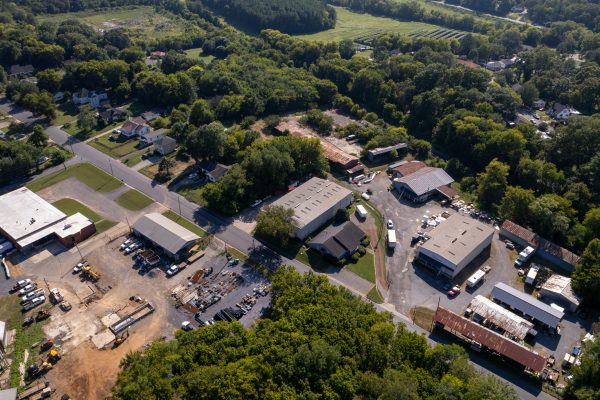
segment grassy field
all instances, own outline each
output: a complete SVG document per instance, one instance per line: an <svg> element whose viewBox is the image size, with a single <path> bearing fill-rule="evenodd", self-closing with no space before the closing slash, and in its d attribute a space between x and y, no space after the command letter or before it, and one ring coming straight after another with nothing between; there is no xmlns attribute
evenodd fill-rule
<svg viewBox="0 0 600 400"><path fill-rule="evenodd" d="M116 202L123 207L130 210L135 211L141 210L147 207L154 202L153 200L144 194L134 189L130 189L117 198Z"/></svg>
<svg viewBox="0 0 600 400"><path fill-rule="evenodd" d="M170 219L175 222L194 233L201 237L204 237L208 235L208 233L191 221L187 220L187 219L180 216L173 211L169 210L169 211L163 213L162 215Z"/></svg>
<svg viewBox="0 0 600 400"><path fill-rule="evenodd" d="M32 191L36 192L60 182L66 179L73 177L77 179L95 191L100 192L110 192L122 186L122 182L116 179L89 163L81 163L66 168L65 170L54 173L38 179L26 185Z"/></svg>
<svg viewBox="0 0 600 400"><path fill-rule="evenodd" d="M199 48L195 48L189 49L185 51L188 57L194 59L194 60L199 59L203 61L207 64L209 64L215 57L211 55L202 56L202 49L200 46Z"/></svg>
<svg viewBox="0 0 600 400"><path fill-rule="evenodd" d="M93 221L94 221L96 228L96 234L103 232L111 228L118 223L115 221L107 220L83 204L73 199L65 198L52 203L53 205L64 213L70 216L78 212L82 214Z"/></svg>
<svg viewBox="0 0 600 400"><path fill-rule="evenodd" d="M66 124L68 125L63 126L63 130L69 134L76 137L81 140L84 140L95 137L101 134L113 129L121 123L115 123L105 126L101 127L97 127L97 128L87 132L82 131L77 125L76 122L70 122Z"/></svg>
<svg viewBox="0 0 600 400"><path fill-rule="evenodd" d="M358 37L389 32L404 34L420 31L432 31L440 28L439 26L418 22L404 22L382 17L378 17L368 14L355 13L336 6L337 20L335 28L312 34L298 36L304 39L324 42L339 41L346 39L354 39Z"/></svg>
<svg viewBox="0 0 600 400"><path fill-rule="evenodd" d="M369 250L365 255L360 258L357 263L349 263L346 267L347 269L366 280L375 283L375 279L374 256Z"/></svg>
<svg viewBox="0 0 600 400"><path fill-rule="evenodd" d="M374 286L369 292L367 295L367 298L372 301L376 303L381 304L384 302L384 299L378 290L376 286Z"/></svg>
<svg viewBox="0 0 600 400"><path fill-rule="evenodd" d="M93 147L102 152L114 158L120 158L125 156L137 150L138 140L132 139L128 139L120 135L113 141L109 140L110 135L106 135L95 139L88 143Z"/></svg>
<svg viewBox="0 0 600 400"><path fill-rule="evenodd" d="M39 16L37 20L41 22L46 21L61 22L70 19L76 19L86 23L98 29L107 29L124 28L128 30L134 38L162 38L182 33L184 30L185 22L181 21L177 21L166 13L157 13L152 6L137 6L133 7L127 7L98 11L88 11Z"/></svg>
<svg viewBox="0 0 600 400"><path fill-rule="evenodd" d="M45 336L42 327L48 320L34 323L27 327L22 327L22 321L24 316L21 312L19 297L14 295L0 297L0 314L6 323L9 330L15 329L16 333L14 347L14 352L8 356L13 360L10 370L10 387L18 387L20 382L19 365L24 359L24 354L26 350L30 353L28 359L27 366L36 360L37 349L32 349L33 344L41 342ZM41 307L34 309L36 313Z"/></svg>
<svg viewBox="0 0 600 400"><path fill-rule="evenodd" d="M143 153L139 153L139 154L133 156L125 160L125 164L129 167L132 167L136 165L141 162Z"/></svg>
<svg viewBox="0 0 600 400"><path fill-rule="evenodd" d="M435 315L435 310L423 306L419 306L410 310L410 313L415 324L428 331L431 329L434 313Z"/></svg>

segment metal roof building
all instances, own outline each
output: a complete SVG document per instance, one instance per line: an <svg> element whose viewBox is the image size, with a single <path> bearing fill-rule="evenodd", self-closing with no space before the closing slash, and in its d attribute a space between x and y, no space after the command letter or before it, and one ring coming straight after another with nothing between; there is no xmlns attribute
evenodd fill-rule
<svg viewBox="0 0 600 400"><path fill-rule="evenodd" d="M323 230L310 241L309 246L338 260L348 257L355 253L361 244L362 239L367 235L351 221L347 221L339 225L330 226Z"/></svg>
<svg viewBox="0 0 600 400"><path fill-rule="evenodd" d="M533 323L515 314L481 295L477 295L472 300L469 306L473 313L479 316L484 320L484 324L489 323L500 328L509 335L519 340L523 340L534 327Z"/></svg>
<svg viewBox="0 0 600 400"><path fill-rule="evenodd" d="M193 246L200 237L177 223L159 213L151 213L143 216L134 224L132 228L134 232L150 241L162 249L172 257L176 257L182 252Z"/></svg>
<svg viewBox="0 0 600 400"><path fill-rule="evenodd" d="M317 177L313 177L292 191L283 196L272 204L274 206L282 206L288 209L293 209L295 214L293 218L296 229L295 234L299 239L304 239L314 232L320 227L333 218L337 210L348 207L352 202L352 192L349 190L333 182L323 179Z"/></svg>
<svg viewBox="0 0 600 400"><path fill-rule="evenodd" d="M571 285L571 278L555 274L554 274L542 285L540 292L541 297L549 301L554 302L566 308L572 312L576 311L580 304L581 300L573 291Z"/></svg>
<svg viewBox="0 0 600 400"><path fill-rule="evenodd" d="M383 147L367 150L366 154L368 159L372 162L379 157L384 156L388 156L391 151L403 149L409 146L405 143L399 143L389 146Z"/></svg>
<svg viewBox="0 0 600 400"><path fill-rule="evenodd" d="M460 214L452 214L448 219L433 229L429 234L431 238L418 248L416 257L418 261L430 267L451 278L455 277L466 266L478 256L484 249L490 245L494 234L494 228L472 218L466 217Z"/></svg>
<svg viewBox="0 0 600 400"><path fill-rule="evenodd" d="M517 310L524 315L532 318L552 328L556 329L564 314L549 305L542 302L529 295L518 290L504 283L501 282L496 284L492 290L491 295L494 300L497 300L513 309Z"/></svg>
<svg viewBox="0 0 600 400"><path fill-rule="evenodd" d="M439 193L438 188L451 184L454 180L442 168L427 167L423 167L414 172L392 180L396 189L402 196L407 198L414 202L425 202L435 194Z"/></svg>
<svg viewBox="0 0 600 400"><path fill-rule="evenodd" d="M460 316L439 306L434 315L434 320L439 326L460 338L464 339L473 344L479 344L485 348L517 363L527 370L537 373L542 372L546 364L546 359L542 356L530 350L526 347L507 338L474 322Z"/></svg>

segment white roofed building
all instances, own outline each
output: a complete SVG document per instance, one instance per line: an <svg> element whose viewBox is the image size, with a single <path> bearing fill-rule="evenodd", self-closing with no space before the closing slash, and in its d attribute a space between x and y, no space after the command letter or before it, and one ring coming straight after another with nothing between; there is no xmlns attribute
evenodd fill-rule
<svg viewBox="0 0 600 400"><path fill-rule="evenodd" d="M540 296L544 301L558 304L571 312L575 312L580 305L581 299L573 291L571 284L571 278L555 274L554 273L542 286L540 292Z"/></svg>

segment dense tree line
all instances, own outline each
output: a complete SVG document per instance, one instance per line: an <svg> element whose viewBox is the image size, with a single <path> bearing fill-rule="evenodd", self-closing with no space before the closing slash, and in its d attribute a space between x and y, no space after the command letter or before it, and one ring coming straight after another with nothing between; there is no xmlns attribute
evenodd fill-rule
<svg viewBox="0 0 600 400"><path fill-rule="evenodd" d="M546 24L556 21L565 21L570 20L584 25L595 32L600 32L600 5L597 1L591 0L571 0L567 2L554 0L525 0L524 4L527 8L529 17L534 21L541 24Z"/></svg>
<svg viewBox="0 0 600 400"><path fill-rule="evenodd" d="M92 9L110 8L123 6L136 5L151 5L155 4L156 0L16 0L15 3L29 9L36 14L41 14L46 13L50 14L82 11Z"/></svg>
<svg viewBox="0 0 600 400"><path fill-rule="evenodd" d="M253 32L258 32L264 29L275 29L288 33L308 33L333 28L336 20L335 9L318 0L206 0L205 4L210 7L218 13L223 15L236 25Z"/></svg>
<svg viewBox="0 0 600 400"><path fill-rule="evenodd" d="M220 323L188 333L180 332L172 342L157 342L144 352L130 353L124 360L113 395L114 399L246 399L373 399L517 399L515 392L490 375L480 375L468 362L464 349L456 345L440 345L430 349L424 337L409 331L402 325L395 325L387 313L376 313L372 306L356 298L344 289L339 289L328 283L326 278L311 274L301 275L290 268L282 268L273 278L271 310L253 328L245 329L238 323Z"/></svg>

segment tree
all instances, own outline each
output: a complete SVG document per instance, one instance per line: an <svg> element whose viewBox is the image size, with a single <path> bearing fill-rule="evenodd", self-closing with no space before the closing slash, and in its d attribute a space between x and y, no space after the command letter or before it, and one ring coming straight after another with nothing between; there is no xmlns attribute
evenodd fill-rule
<svg viewBox="0 0 600 400"><path fill-rule="evenodd" d="M563 396L564 400L580 400L597 399L600 395L600 369L598 366L598 360L600 357L600 340L586 341L579 360L581 364L574 366L572 379L569 380ZM598 331L593 332L597 335Z"/></svg>
<svg viewBox="0 0 600 400"><path fill-rule="evenodd" d="M333 118L317 109L311 109L302 117L301 121L305 124L316 130L319 134L323 135L327 135L331 134L333 127Z"/></svg>
<svg viewBox="0 0 600 400"><path fill-rule="evenodd" d="M196 162L200 162L202 160L217 160L223 157L226 137L224 132L224 128L222 124L218 122L213 122L207 125L204 125L189 134L185 141L185 147L187 152Z"/></svg>
<svg viewBox="0 0 600 400"><path fill-rule="evenodd" d="M49 139L42 126L36 123L33 128L33 133L29 137L27 142L38 148L43 148L47 146L48 139Z"/></svg>
<svg viewBox="0 0 600 400"><path fill-rule="evenodd" d="M535 197L533 191L513 186L508 186L499 208L501 217L522 225L528 225L530 219L529 210L529 205L535 201Z"/></svg>
<svg viewBox="0 0 600 400"><path fill-rule="evenodd" d="M62 75L59 70L48 69L42 71L37 74L37 84L40 90L44 90L52 93L57 91L60 89L62 82Z"/></svg>
<svg viewBox="0 0 600 400"><path fill-rule="evenodd" d="M593 238L600 239L600 207L591 209L587 212L583 221L583 224L588 231L592 239Z"/></svg>
<svg viewBox="0 0 600 400"><path fill-rule="evenodd" d="M87 132L91 131L95 128L97 124L97 120L95 116L95 113L91 106L85 105L80 108L80 112L77 117L77 125L82 131Z"/></svg>
<svg viewBox="0 0 600 400"><path fill-rule="evenodd" d="M266 206L259 214L257 218L256 228L254 233L258 236L268 238L274 240L278 244L284 247L288 245L290 239L294 233L294 223L293 225L294 210L281 206Z"/></svg>
<svg viewBox="0 0 600 400"><path fill-rule="evenodd" d="M334 222L338 224L348 221L350 216L349 211L347 208L341 208L336 211L334 218Z"/></svg>
<svg viewBox="0 0 600 400"><path fill-rule="evenodd" d="M536 87L530 80L523 85L522 93L521 91L521 97L523 101L524 104L528 106L532 106L533 101L539 98L539 92Z"/></svg>
<svg viewBox="0 0 600 400"><path fill-rule="evenodd" d="M561 243L564 240L571 225L572 219L576 213L572 208L570 202L561 196L554 194L546 194L539 197L531 203L529 208L531 221L532 226L536 232L543 236L553 238Z"/></svg>
<svg viewBox="0 0 600 400"><path fill-rule="evenodd" d="M210 106L206 100L202 99L197 99L192 105L189 117L189 122L195 126L199 126L210 123L214 120L214 114Z"/></svg>
<svg viewBox="0 0 600 400"><path fill-rule="evenodd" d="M494 159L487 166L484 173L479 174L478 195L478 200L480 205L483 209L492 210L497 206L504 195L507 185L507 179L509 171L509 166Z"/></svg>
<svg viewBox="0 0 600 400"><path fill-rule="evenodd" d="M577 265L572 276L572 281L573 289L587 302L595 306L600 306L600 298L598 294L600 291L600 239L597 238L590 241L581 257L581 263Z"/></svg>
<svg viewBox="0 0 600 400"><path fill-rule="evenodd" d="M356 51L354 46L354 42L350 39L345 39L339 43L339 50L340 56L344 59L351 59L355 53Z"/></svg>
<svg viewBox="0 0 600 400"><path fill-rule="evenodd" d="M166 157L164 157L160 160L158 170L159 175L170 176L170 172L169 169L175 166L175 162L170 158Z"/></svg>

